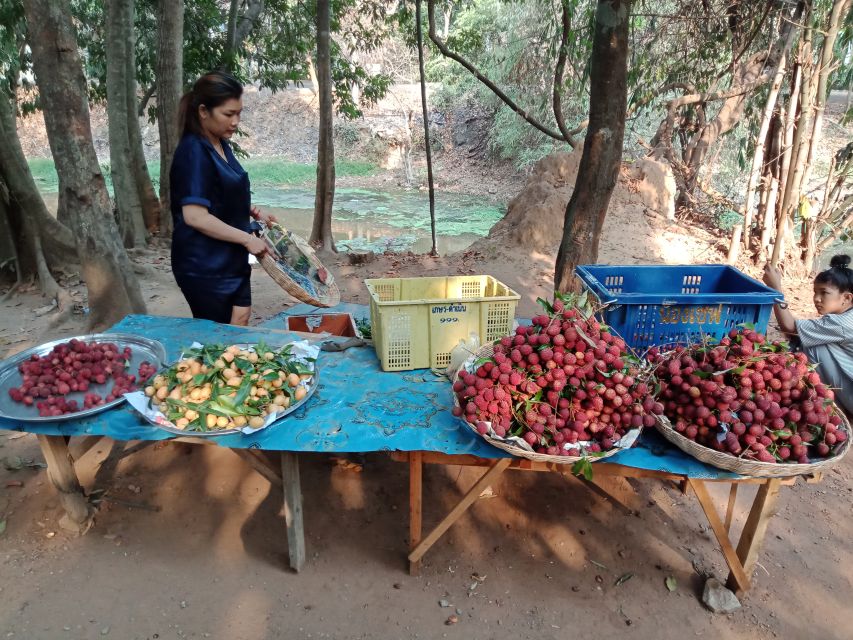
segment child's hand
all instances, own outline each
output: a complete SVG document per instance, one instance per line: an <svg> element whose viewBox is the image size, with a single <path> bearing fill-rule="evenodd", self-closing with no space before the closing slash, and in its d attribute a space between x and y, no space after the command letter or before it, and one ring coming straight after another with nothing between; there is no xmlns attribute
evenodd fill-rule
<svg viewBox="0 0 853 640"><path fill-rule="evenodd" d="M778 269L774 267L768 262L765 266L763 276L764 283L780 292L782 287L781 281L782 282L781 274Z"/></svg>

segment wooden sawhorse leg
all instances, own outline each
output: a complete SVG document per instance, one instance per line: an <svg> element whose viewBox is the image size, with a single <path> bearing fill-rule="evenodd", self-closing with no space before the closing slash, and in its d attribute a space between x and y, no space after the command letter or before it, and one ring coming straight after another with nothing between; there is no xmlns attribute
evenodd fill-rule
<svg viewBox="0 0 853 640"><path fill-rule="evenodd" d="M305 563L305 547L302 497L298 459L296 452L281 451L281 472L284 498L283 503L283 509L286 523L290 566L294 571L299 572Z"/></svg>
<svg viewBox="0 0 853 640"><path fill-rule="evenodd" d="M721 519L703 481L692 478L689 481L719 543L730 570L726 586L739 596L750 588L751 577L766 531L768 523L774 512L773 507L782 481L777 478L768 479L760 485L741 535L736 550L728 534L733 511L733 503L737 493L734 489L730 492L725 524Z"/></svg>
<svg viewBox="0 0 853 640"><path fill-rule="evenodd" d="M68 445L64 436L55 436L38 434L37 438L43 455L48 466L47 470L48 478L58 493L60 502L66 512L60 520L59 524L65 529L79 533L84 533L92 524L94 513L94 509L88 501L80 484L74 468L74 463L68 449Z"/></svg>
<svg viewBox="0 0 853 640"><path fill-rule="evenodd" d="M408 452L409 470L409 510L410 514L409 531L409 549L412 553L420 543L422 534L422 501L423 455L421 451ZM418 575L422 563L418 560L410 561L409 570L411 576Z"/></svg>
<svg viewBox="0 0 853 640"><path fill-rule="evenodd" d="M230 450L246 462L273 485L282 488L283 494L282 512L285 518L288 544L289 564L294 571L298 572L303 568L305 561L305 548L302 497L297 452L280 451L280 468L277 468L263 452L257 450L236 448Z"/></svg>
<svg viewBox="0 0 853 640"><path fill-rule="evenodd" d="M497 460L463 497L460 501L442 521L422 540L412 549L408 557L410 563L418 563L423 556L433 545L467 510L480 495L482 491L498 478L512 463L513 458L502 458ZM420 486L420 477L417 482ZM410 479L410 490L412 485Z"/></svg>

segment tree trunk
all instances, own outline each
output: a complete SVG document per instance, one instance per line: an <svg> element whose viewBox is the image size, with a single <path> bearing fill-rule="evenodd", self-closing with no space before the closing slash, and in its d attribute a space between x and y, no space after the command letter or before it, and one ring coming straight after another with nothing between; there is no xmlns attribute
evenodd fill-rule
<svg viewBox="0 0 853 640"><path fill-rule="evenodd" d="M318 83L314 64L313 59L310 53L306 53L306 63L311 84L311 90L315 98L319 96L318 89Z"/></svg>
<svg viewBox="0 0 853 640"><path fill-rule="evenodd" d="M555 271L555 290L561 292L580 289L574 274L574 269L579 264L596 262L601 231L609 203L620 169L627 102L627 66L630 0L598 0L596 11L590 66L590 91L589 122L574 190L566 209L564 225Z"/></svg>
<svg viewBox="0 0 853 640"><path fill-rule="evenodd" d="M24 4L34 68L48 136L59 179L59 189L66 197L66 204L73 226L83 279L87 285L91 328L101 328L113 323L129 313L144 313L145 306L140 289L128 256L118 239L118 230L112 215L109 197L93 146L87 99L87 92L68 0L25 0Z"/></svg>
<svg viewBox="0 0 853 640"><path fill-rule="evenodd" d="M136 118L135 108L128 114L128 108L126 76L129 51L127 39L128 23L132 18L132 0L106 0L106 54L107 106L111 172L120 234L125 247L145 246L146 234L141 204L133 175L132 154L130 143L129 124L130 118Z"/></svg>
<svg viewBox="0 0 853 640"><path fill-rule="evenodd" d="M170 204L170 182L169 175L173 156L180 138L178 127L178 109L183 90L183 34L184 0L158 0L157 9L158 30L156 71L157 97L157 114L160 142L160 184L159 188L160 204L160 237L170 237L172 232L172 220Z"/></svg>
<svg viewBox="0 0 853 640"><path fill-rule="evenodd" d="M241 0L230 0L226 34L226 38L223 63L229 69L233 70L236 54L236 30L237 22Z"/></svg>
<svg viewBox="0 0 853 640"><path fill-rule="evenodd" d="M313 246L332 251L336 251L331 229L332 210L335 186L335 170L333 124L333 106L330 49L330 0L318 0L317 5L316 30L317 34L317 65L316 69L319 95L319 132L317 166L317 177L314 214L312 230L309 241Z"/></svg>
<svg viewBox="0 0 853 640"><path fill-rule="evenodd" d="M139 107L138 88L136 79L137 69L135 52L134 7L134 0L126 0L128 4L129 19L125 23L125 36L127 49L125 78L128 120L128 130L131 155L133 181L136 188L142 211L143 221L146 231L157 231L160 214L159 202L154 190L148 169L144 151L138 113Z"/></svg>
<svg viewBox="0 0 853 640"><path fill-rule="evenodd" d="M426 157L428 181L428 190L432 245L430 255L437 256L435 206L435 198L429 124L424 63L424 54L421 17L421 0L416 0L416 31L419 66L419 79L421 95L423 121L424 125L424 140ZM445 16L450 15L445 12Z"/></svg>
<svg viewBox="0 0 853 640"><path fill-rule="evenodd" d="M793 68L793 74L787 111L785 115L779 178L775 208L768 211L768 217L773 216L773 226L767 240L767 247L773 233L779 234L779 230L784 228L783 222L785 217L784 200L790 173L790 168L792 156L796 125L799 115L799 100L801 91L802 65L799 61ZM779 257L779 248L774 238L774 245L771 255L771 264L777 264Z"/></svg>
<svg viewBox="0 0 853 640"><path fill-rule="evenodd" d="M797 119L791 146L788 174L785 178L785 187L781 202L781 217L793 224L794 212L799 203L808 152L808 137L811 131L811 123L812 103L817 82L811 55L812 30L808 29L804 35L800 54L801 62L800 70L801 74L800 90L798 98L799 115ZM777 256L774 248L773 260L781 259L781 255ZM779 236L776 239L782 247Z"/></svg>
<svg viewBox="0 0 853 640"><path fill-rule="evenodd" d="M692 138L687 150L685 184L677 199L676 207L689 206L705 158L713 143L721 136L736 126L743 116L749 94L769 80L775 74L767 72L768 67L773 68L786 54L793 42L794 27L799 25L806 7L806 1L799 0L791 16L784 16L780 33L769 52L759 54L737 65L738 70L733 75L732 88L743 87L750 89L728 97L714 119L701 128ZM732 32L737 50L737 32ZM744 233L744 242L750 234ZM730 7L740 4L734 1ZM762 79L758 84L752 85Z"/></svg>
<svg viewBox="0 0 853 640"><path fill-rule="evenodd" d="M23 215L33 219L35 228L40 232L45 257L52 268L60 268L78 261L74 237L69 229L52 216L45 205L31 172L20 143L16 125L15 105L12 98L0 91L0 143L5 152L0 155L0 172L9 191L11 200L21 210Z"/></svg>
<svg viewBox="0 0 853 640"><path fill-rule="evenodd" d="M789 27L787 37L782 54L777 62L773 79L768 95L758 134L755 145L755 149L745 197L745 215L743 225L744 230L742 237L744 248L749 249L752 237L752 226L753 204L756 185L761 173L764 162L764 152L766 139L770 128L770 124L776 107L776 103L786 71L787 52L791 48L796 31Z"/></svg>
<svg viewBox="0 0 853 640"><path fill-rule="evenodd" d="M801 189L805 190L808 184L810 172L814 162L815 153L821 139L823 119L829 86L828 82L830 74L834 70L833 61L834 46L837 37L842 16L847 16L852 0L835 0L829 19L820 51L817 86L814 99L814 113L811 133L808 137L808 151L803 170L802 185ZM813 262L816 242L816 222L813 218L804 223L801 237L802 241L802 249L801 258L805 267L810 270Z"/></svg>
<svg viewBox="0 0 853 640"><path fill-rule="evenodd" d="M239 9L242 2L238 0L230 0L229 14L226 37L226 45L224 53L224 64L232 71L236 65L238 52L244 41L252 31L264 8L264 0L245 0L246 5L244 12L240 14Z"/></svg>
<svg viewBox="0 0 853 640"><path fill-rule="evenodd" d="M771 136L768 140L768 152L765 157L770 158L765 164L765 196L764 201L760 208L759 217L761 233L758 246L753 257L755 264L759 265L762 259L766 260L769 255L769 243L775 223L775 216L776 204L779 192L779 183L783 139L786 120L786 113L783 106L775 115L771 129Z"/></svg>

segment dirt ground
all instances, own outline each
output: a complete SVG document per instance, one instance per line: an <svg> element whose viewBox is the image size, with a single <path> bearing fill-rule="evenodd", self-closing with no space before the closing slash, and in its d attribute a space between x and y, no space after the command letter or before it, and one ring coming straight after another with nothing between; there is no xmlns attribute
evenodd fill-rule
<svg viewBox="0 0 853 640"><path fill-rule="evenodd" d="M228 450L207 446L99 442L77 465L87 491L106 490L117 502L103 503L92 529L84 536L71 535L57 525L61 510L34 436L0 431L0 637L23 639L173 639L373 638L560 639L594 637L675 640L697 637L739 640L853 639L848 613L853 576L853 463L848 459L826 475L822 483L783 487L744 606L729 616L710 613L700 602L704 575L727 576L722 556L695 497L659 480L599 480L612 499L593 492L575 479L556 474L506 473L427 554L419 577L407 573L408 468L381 453L366 455L362 473L346 470L324 455L300 455L308 562L300 574L289 571L281 493ZM344 301L367 304L364 278L488 272L523 295L517 315L535 314L537 297L548 297L553 285L553 254L541 251L504 251L481 242L468 251L441 258L386 253L363 265L351 266L345 256L322 256L342 284ZM643 208L626 187L615 196L602 237L599 261L613 264L721 262L727 239L665 219ZM0 359L42 341L84 333L86 317L81 312L53 328L53 312L35 289L27 287L0 303ZM189 316L188 308L173 282L165 244L133 254L151 315ZM425 532L438 522L478 477L476 469L428 466L424 476ZM253 325L294 304L261 269L253 275ZM813 315L807 281L788 281L786 293L795 313ZM478 187L497 197L518 192L518 177L502 180L492 170ZM733 527L739 532L755 489L743 488ZM76 274L62 279L83 311L86 292ZM460 182L443 188L474 189L481 169L471 166ZM728 484L711 489L721 511L728 493ZM668 577L676 579L674 592L665 586Z"/></svg>

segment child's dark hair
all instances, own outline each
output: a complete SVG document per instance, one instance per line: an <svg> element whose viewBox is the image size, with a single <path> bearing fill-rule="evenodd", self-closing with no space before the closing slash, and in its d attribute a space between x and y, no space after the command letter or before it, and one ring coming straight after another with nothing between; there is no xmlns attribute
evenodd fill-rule
<svg viewBox="0 0 853 640"><path fill-rule="evenodd" d="M840 254L833 257L830 262L830 268L820 273L815 279L815 283L832 285L837 288L842 293L849 292L853 292L853 271L850 267L851 258L847 255Z"/></svg>
<svg viewBox="0 0 853 640"><path fill-rule="evenodd" d="M179 107L179 127L182 136L188 133L203 134L198 112L200 106L204 105L209 111L231 99L237 99L242 96L243 88L239 81L229 74L223 71L216 70L203 75L196 81L191 90L182 97Z"/></svg>

